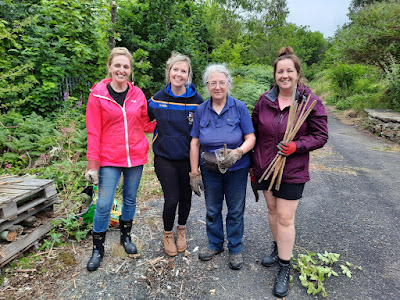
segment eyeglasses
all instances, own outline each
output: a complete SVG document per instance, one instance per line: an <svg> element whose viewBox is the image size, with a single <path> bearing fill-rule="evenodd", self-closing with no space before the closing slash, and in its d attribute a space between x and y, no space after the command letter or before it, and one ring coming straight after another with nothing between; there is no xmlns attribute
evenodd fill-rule
<svg viewBox="0 0 400 300"><path fill-rule="evenodd" d="M216 87L217 85L218 83L219 85L219 86L223 88L227 86L228 83L224 81L216 82L217 81L213 81L211 82L207 82L208 85L212 88Z"/></svg>

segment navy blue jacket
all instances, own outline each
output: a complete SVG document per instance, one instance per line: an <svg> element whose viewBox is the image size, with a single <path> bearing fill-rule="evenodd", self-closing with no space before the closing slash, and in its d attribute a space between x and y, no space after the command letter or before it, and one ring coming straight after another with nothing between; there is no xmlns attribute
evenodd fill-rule
<svg viewBox="0 0 400 300"><path fill-rule="evenodd" d="M154 154L172 160L178 160L189 159L190 144L191 138L190 134L193 123L193 119L194 113L199 104L203 103L203 98L198 94L195 86L191 84L186 87L186 93L177 97L172 93L170 83L155 94L148 102L148 113L151 120L157 120L157 125L154 132L153 143L153 150Z"/></svg>

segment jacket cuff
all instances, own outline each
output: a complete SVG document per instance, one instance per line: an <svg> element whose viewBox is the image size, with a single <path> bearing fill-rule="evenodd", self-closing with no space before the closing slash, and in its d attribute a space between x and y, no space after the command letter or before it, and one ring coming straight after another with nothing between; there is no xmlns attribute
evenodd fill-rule
<svg viewBox="0 0 400 300"><path fill-rule="evenodd" d="M88 160L88 165L87 170L99 170L100 166L100 162L95 160Z"/></svg>

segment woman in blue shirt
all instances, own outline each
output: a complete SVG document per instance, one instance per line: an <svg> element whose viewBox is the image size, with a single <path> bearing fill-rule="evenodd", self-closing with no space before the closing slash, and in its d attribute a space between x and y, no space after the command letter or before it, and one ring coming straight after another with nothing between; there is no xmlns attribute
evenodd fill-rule
<svg viewBox="0 0 400 300"><path fill-rule="evenodd" d="M204 261L212 259L216 255L224 251L224 234L222 216L222 209L224 197L228 210L226 220L226 226L229 254L229 267L236 270L241 269L243 262L242 256L244 223L243 219L245 203L247 180L250 162L249 151L255 146L255 135L250 115L245 103L228 95L232 82L229 70L223 65L211 65L206 68L203 76L203 80L210 94L210 99L199 106L195 112L191 134L190 155L191 170L190 175L192 190L199 195L204 182L207 215L206 220L206 226L209 243L207 247L200 251L199 258ZM200 152L213 154L219 149L223 149L226 144L225 158L218 165L223 172L206 167L200 159Z"/></svg>

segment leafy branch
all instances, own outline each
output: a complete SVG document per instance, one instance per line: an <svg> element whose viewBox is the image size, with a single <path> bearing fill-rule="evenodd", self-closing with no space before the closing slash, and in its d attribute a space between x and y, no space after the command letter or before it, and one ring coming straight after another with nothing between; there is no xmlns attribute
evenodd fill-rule
<svg viewBox="0 0 400 300"><path fill-rule="evenodd" d="M339 276L340 272L336 272L334 269L338 264L343 274L350 278L352 277L352 270L362 270L362 266L355 266L349 262L340 260L340 254L325 251L323 254L311 252L299 246L295 246L295 249L298 253L297 258L293 258L293 266L294 270L300 273L299 278L302 285L307 289L307 293L310 294L315 295L319 293L324 297L328 296L325 286L325 281L332 276Z"/></svg>

